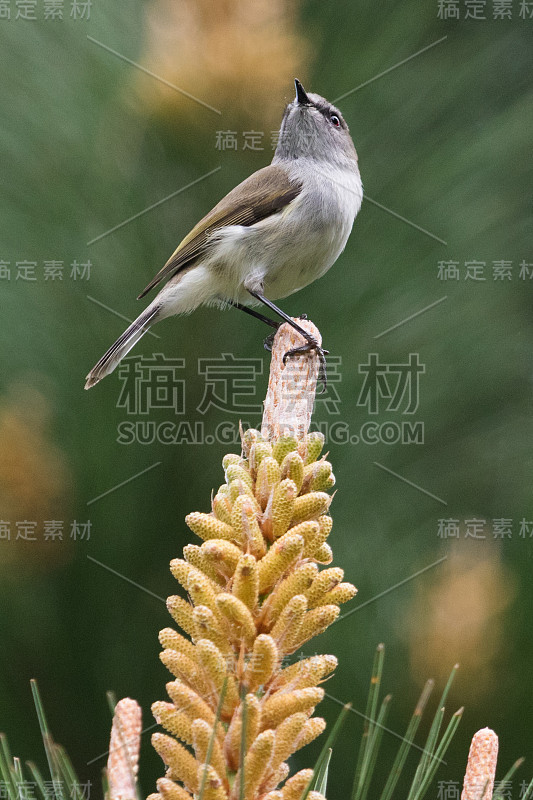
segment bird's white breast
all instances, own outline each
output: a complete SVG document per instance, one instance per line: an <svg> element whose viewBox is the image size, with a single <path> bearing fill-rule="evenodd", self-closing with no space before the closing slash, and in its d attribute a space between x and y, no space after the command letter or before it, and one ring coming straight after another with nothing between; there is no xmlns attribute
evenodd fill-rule
<svg viewBox="0 0 533 800"><path fill-rule="evenodd" d="M207 264L219 289L219 296L249 304L251 300L246 288L254 288L273 300L284 297L300 289L324 274L334 263L344 248L362 201L362 184L355 161L347 170L330 165L298 159L297 166L287 168L292 178L303 182L304 187L299 196L281 211L250 227L229 226L218 232Z"/></svg>

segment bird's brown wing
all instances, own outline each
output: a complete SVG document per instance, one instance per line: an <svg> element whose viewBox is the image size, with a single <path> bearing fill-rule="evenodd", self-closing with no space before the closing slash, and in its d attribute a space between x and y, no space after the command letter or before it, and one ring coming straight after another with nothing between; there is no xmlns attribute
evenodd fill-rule
<svg viewBox="0 0 533 800"><path fill-rule="evenodd" d="M139 296L141 298L160 282L171 277L190 264L204 252L210 235L216 230L229 225L250 226L281 210L301 193L301 184L290 180L285 169L277 165L270 165L257 171L227 194L191 231L178 246L167 262Z"/></svg>

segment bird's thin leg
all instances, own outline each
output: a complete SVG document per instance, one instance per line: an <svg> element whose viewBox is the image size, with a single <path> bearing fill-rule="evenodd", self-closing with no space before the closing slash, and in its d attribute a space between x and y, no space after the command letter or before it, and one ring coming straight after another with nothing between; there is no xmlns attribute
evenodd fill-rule
<svg viewBox="0 0 533 800"><path fill-rule="evenodd" d="M268 325L275 330L264 339L264 348L269 351L271 351L275 334L281 323L279 323L265 316L254 310L236 302L230 301L230 304L234 307L241 310Z"/></svg>
<svg viewBox="0 0 533 800"><path fill-rule="evenodd" d="M325 357L329 351L323 349L315 338L261 293L248 289L250 294L269 308L291 326L306 339L307 344L300 347L294 348L286 352L283 358L283 363L286 363L287 358L291 356L305 353L315 349L319 358L320 367L319 374L319 378L323 384L323 390L325 390L327 383L326 361Z"/></svg>
<svg viewBox="0 0 533 800"><path fill-rule="evenodd" d="M253 309L236 302L230 300L230 304L234 307L246 313L263 322L273 328L278 329L281 324L265 316L258 312Z"/></svg>

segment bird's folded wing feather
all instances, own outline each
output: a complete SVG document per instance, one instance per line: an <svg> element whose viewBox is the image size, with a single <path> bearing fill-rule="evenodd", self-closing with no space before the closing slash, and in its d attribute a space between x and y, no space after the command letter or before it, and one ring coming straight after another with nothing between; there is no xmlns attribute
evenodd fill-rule
<svg viewBox="0 0 533 800"><path fill-rule="evenodd" d="M197 224L178 246L167 262L139 296L141 298L162 280L168 279L190 264L204 252L210 236L217 230L223 227L233 225L250 226L280 211L296 198L301 192L301 184L290 179L285 169L278 165L270 165L256 172L232 190Z"/></svg>

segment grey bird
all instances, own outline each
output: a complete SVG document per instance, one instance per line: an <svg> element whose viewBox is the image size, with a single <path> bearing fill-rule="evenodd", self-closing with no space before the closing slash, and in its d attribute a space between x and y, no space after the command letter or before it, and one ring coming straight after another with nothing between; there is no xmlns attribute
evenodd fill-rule
<svg viewBox="0 0 533 800"><path fill-rule="evenodd" d="M115 369L121 360L153 324L167 317L190 312L202 305L234 306L276 328L281 324L253 309L264 305L304 336L306 344L287 353L285 357L313 349L317 350L325 376L325 352L314 338L272 302L296 292L323 275L332 266L344 249L362 201L363 192L356 151L347 125L338 109L319 95L307 92L296 79L296 98L285 107L278 142L271 164L255 172L226 195L184 238L162 268L139 296L141 298L161 282L165 283L154 299L102 357L87 376L85 388L90 388Z"/></svg>

